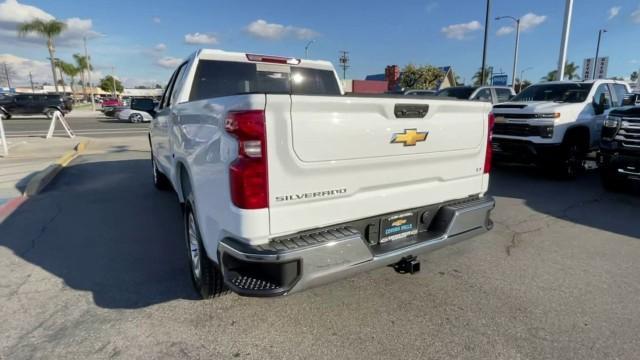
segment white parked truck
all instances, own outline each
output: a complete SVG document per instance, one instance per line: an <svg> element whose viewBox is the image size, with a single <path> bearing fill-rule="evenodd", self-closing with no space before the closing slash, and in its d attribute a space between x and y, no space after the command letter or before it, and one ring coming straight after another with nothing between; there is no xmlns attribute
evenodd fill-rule
<svg viewBox="0 0 640 360"><path fill-rule="evenodd" d="M493 144L496 156L534 163L551 169L559 175L566 178L573 178L582 167L586 154L599 148L603 122L609 109L621 105L625 95L630 90L626 82L613 80L591 80L582 82L565 81L545 82L533 85L524 90L509 102L494 106L495 123Z"/></svg>
<svg viewBox="0 0 640 360"><path fill-rule="evenodd" d="M419 271L418 254L486 232L492 225L489 215L495 202L486 194L489 182L491 125L490 105L482 102L399 96L345 96L330 62L199 49L179 66L173 75L158 106L154 108L150 100L137 102L136 109L151 112L150 141L155 186L174 189L183 205L186 243L195 287L205 299L228 289L245 296L275 296L291 293L377 267L394 264L399 272Z"/></svg>

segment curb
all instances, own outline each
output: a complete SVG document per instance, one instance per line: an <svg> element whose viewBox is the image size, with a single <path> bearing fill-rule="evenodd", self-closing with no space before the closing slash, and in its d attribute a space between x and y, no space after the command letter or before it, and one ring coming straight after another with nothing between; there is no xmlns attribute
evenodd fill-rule
<svg viewBox="0 0 640 360"><path fill-rule="evenodd" d="M88 140L83 140L75 146L73 150L66 153L56 160L55 162L36 174L28 183L23 194L24 197L30 197L36 195L46 187L60 171L81 153L86 150L89 142Z"/></svg>

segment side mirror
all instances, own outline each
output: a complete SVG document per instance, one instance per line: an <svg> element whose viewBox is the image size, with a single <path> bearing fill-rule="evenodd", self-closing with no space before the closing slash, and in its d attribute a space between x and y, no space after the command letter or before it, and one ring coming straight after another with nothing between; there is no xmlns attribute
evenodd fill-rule
<svg viewBox="0 0 640 360"><path fill-rule="evenodd" d="M153 99L136 99L131 101L131 109L134 110L143 111L148 113L153 116L155 116L155 109L156 105Z"/></svg>
<svg viewBox="0 0 640 360"><path fill-rule="evenodd" d="M596 101L595 96L592 104L594 111L595 115L599 115L603 113L604 113L605 108L601 103Z"/></svg>

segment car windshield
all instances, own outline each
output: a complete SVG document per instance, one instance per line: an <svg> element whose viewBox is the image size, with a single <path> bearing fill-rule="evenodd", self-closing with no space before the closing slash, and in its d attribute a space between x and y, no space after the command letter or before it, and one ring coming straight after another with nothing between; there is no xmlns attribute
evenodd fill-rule
<svg viewBox="0 0 640 360"><path fill-rule="evenodd" d="M512 101L528 102L535 101L547 101L562 102L577 103L584 102L587 98L589 92L593 84L591 83L568 83L564 84L545 84L533 85L527 88L513 98Z"/></svg>
<svg viewBox="0 0 640 360"><path fill-rule="evenodd" d="M478 88L474 87L453 87L447 88L442 90L437 93L437 96L449 97L453 97L459 99L468 99L472 96L470 95Z"/></svg>

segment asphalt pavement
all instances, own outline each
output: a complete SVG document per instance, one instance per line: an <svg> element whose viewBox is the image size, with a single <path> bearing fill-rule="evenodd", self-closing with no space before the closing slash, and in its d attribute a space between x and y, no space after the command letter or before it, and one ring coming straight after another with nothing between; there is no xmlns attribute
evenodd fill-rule
<svg viewBox="0 0 640 360"><path fill-rule="evenodd" d="M144 135L148 133L149 123L137 123L137 124L106 117L101 114L97 116L84 116L80 117L68 116L67 121L71 128L77 136L92 137L115 137ZM3 120L4 125L7 137L43 136L47 134L51 121L43 116L15 116L8 120ZM66 134L61 126L57 124L55 136L63 136Z"/></svg>
<svg viewBox="0 0 640 360"><path fill-rule="evenodd" d="M422 256L422 273L401 276L387 267L288 297L271 299L245 298L232 294L214 300L199 301L191 287L180 211L175 194L154 190L148 151L115 151L78 157L44 192L30 199L0 226L0 359L62 358L183 359L514 359L637 359L640 352L640 282L640 229L638 225L639 195L604 193L595 173L589 173L570 183L548 179L527 168L497 168L492 175L491 191L497 200L492 233Z"/></svg>

